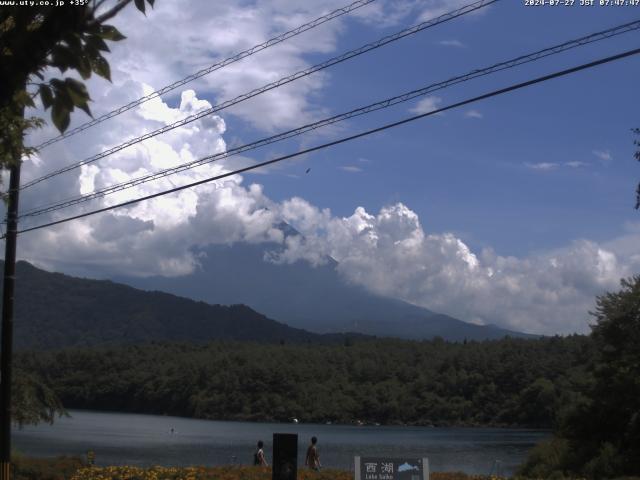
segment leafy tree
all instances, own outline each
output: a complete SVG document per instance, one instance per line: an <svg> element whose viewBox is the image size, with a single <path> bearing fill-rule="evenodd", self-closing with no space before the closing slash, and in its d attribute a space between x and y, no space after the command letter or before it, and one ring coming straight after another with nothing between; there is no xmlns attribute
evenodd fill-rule
<svg viewBox="0 0 640 480"><path fill-rule="evenodd" d="M622 290L598 297L596 310L593 314L596 319L591 336L595 350L595 358L589 367L590 379L583 383L584 391L579 395L561 420L554 439L534 450L520 473L525 475L546 477L552 475L579 474L594 478L607 478L640 474L640 348L640 276L621 280Z"/></svg>
<svg viewBox="0 0 640 480"><path fill-rule="evenodd" d="M72 77L56 78L50 76L51 69L57 69L62 73L75 70L84 81L94 73L110 81L110 67L103 54L110 51L106 41L118 41L125 38L116 28L106 23L133 1L138 9L145 13L145 0L118 0L108 5L106 0L92 0L80 5L55 6L53 2L45 2L50 5L23 5L3 6L0 11L0 169L14 167L18 172L21 159L36 152L33 148L24 146L24 138L29 130L43 125L44 119L25 115L26 108L35 106L34 100L38 95L45 109L50 109L52 122L63 133L70 123L70 115L76 107L91 115L88 103L91 99L84 83ZM17 371L12 382L13 392L12 419L20 424L52 421L55 415L64 412L59 399L39 378ZM146 0L152 7L156 0Z"/></svg>
<svg viewBox="0 0 640 480"><path fill-rule="evenodd" d="M12 420L20 426L44 422L53 423L56 416L68 415L58 396L54 393L52 389L33 374L22 370L17 370L13 376Z"/></svg>
<svg viewBox="0 0 640 480"><path fill-rule="evenodd" d="M110 51L106 41L118 41L125 38L116 28L105 23L115 16L132 1L140 11L145 12L145 0L120 0L108 8L103 8L106 0L91 0L82 5L49 6L33 5L3 6L0 10L0 126L0 169L13 165L24 157L35 153L33 148L24 146L23 139L29 129L40 127L44 121L36 117L25 117L25 109L34 106L34 98L38 95L45 109L51 109L51 119L58 130L63 133L69 125L71 112L77 107L91 115L89 106L90 96L83 82L70 77L45 79L45 74L56 68L62 73L75 70L85 81L94 73L110 81L110 67L103 53ZM155 0L146 0L152 7Z"/></svg>
<svg viewBox="0 0 640 480"><path fill-rule="evenodd" d="M596 323L592 328L592 335L600 355L594 369L595 384L590 396L591 404L585 411L586 415L581 421L589 424L585 446L593 457L592 465L587 464L587 469L594 468L593 475L598 476L604 473L619 474L640 474L640 275L627 280L622 280L622 289L618 292L606 294L598 299L595 315ZM611 472L599 471L606 466Z"/></svg>

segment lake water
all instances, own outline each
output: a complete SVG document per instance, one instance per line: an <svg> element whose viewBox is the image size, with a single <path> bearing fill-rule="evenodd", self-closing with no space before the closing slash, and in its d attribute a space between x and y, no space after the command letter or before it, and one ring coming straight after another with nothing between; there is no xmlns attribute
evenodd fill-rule
<svg viewBox="0 0 640 480"><path fill-rule="evenodd" d="M271 464L272 433L297 433L299 437L299 465L303 465L305 450L311 436L318 436L318 448L323 466L352 470L353 456L391 456L428 457L431 471L461 471L472 474L489 474L498 460L501 474L510 475L525 458L528 450L538 442L549 436L549 432L520 429L470 428L447 428L256 423L211 421L162 416L81 411L71 410L71 418L58 419L53 425L30 426L13 432L14 448L29 456L83 455L88 450L95 451L97 465L120 465L125 464L142 466L161 465L167 466L239 464L251 464L256 442L263 439L268 460Z"/></svg>

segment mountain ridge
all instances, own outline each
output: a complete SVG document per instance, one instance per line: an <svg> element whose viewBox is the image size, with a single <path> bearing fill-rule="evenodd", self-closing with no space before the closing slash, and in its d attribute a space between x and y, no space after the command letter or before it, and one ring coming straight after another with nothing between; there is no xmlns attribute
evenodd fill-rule
<svg viewBox="0 0 640 480"><path fill-rule="evenodd" d="M372 293L362 287L346 282L336 270L337 262L330 260L326 264L313 267L301 261L290 264L275 264L264 259L269 249L278 248L277 244L237 244L210 246L193 253L198 255L200 266L192 274L178 277L114 277L118 281L145 290L159 290L210 303L229 304L241 303L289 325L318 333L354 331L369 335L386 336L416 340L433 338L439 336L451 341L498 339L507 335L532 339L536 336L505 329L494 325L476 325L399 300Z"/></svg>
<svg viewBox="0 0 640 480"><path fill-rule="evenodd" d="M108 280L97 280L73 277L65 274L44 271L24 261L19 261L16 266L16 296L14 330L14 344L17 349L45 349L147 343L155 341L180 341L202 343L214 340L234 340L273 343L339 343L358 334L335 334L319 335L278 322L244 305L212 305L163 292L147 292Z"/></svg>

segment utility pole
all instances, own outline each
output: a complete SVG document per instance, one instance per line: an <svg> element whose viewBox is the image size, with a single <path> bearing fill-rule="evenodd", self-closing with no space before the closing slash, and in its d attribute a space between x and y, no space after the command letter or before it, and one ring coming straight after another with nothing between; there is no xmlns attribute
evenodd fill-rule
<svg viewBox="0 0 640 480"><path fill-rule="evenodd" d="M18 209L21 161L19 158L16 164L10 167L10 182L7 209L7 228L5 240L4 280L2 296L3 301L2 308L1 341L0 368L0 480L10 480L11 471L11 391L12 367L13 317L17 234L18 218L17 220Z"/></svg>

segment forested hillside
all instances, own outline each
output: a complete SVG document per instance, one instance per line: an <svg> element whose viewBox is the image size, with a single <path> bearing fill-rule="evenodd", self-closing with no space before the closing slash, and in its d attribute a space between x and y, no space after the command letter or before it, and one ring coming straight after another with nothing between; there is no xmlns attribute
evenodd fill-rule
<svg viewBox="0 0 640 480"><path fill-rule="evenodd" d="M385 424L401 423L427 425L510 425L549 427L562 410L573 402L574 393L585 382L584 369L592 357L589 337L573 336L568 338L518 339L480 342L450 343L439 340L420 342L381 340L347 342L343 345L270 345L250 343L164 344L21 354L16 360L17 364L44 377L61 398L66 407L176 415L214 419L289 421L293 416L305 422L377 422Z"/></svg>
<svg viewBox="0 0 640 480"><path fill-rule="evenodd" d="M17 262L17 279L21 287L16 290L15 345L17 349L54 349L58 348L143 343L153 341L182 341L204 343L213 340L247 340L269 342L303 342L320 343L343 342L346 335L318 335L277 322L243 305L211 305L165 293L140 291L131 287L111 282L77 278L61 274L43 271L25 262Z"/></svg>
<svg viewBox="0 0 640 480"><path fill-rule="evenodd" d="M15 317L15 345L17 349L55 349L59 348L142 343L153 341L179 341L205 343L214 340L281 342L342 343L346 337L363 337L362 332L372 335L412 338L431 338L438 336L451 340L478 339L497 339L506 336L527 336L489 325L483 326L473 325L396 300L386 299L337 282L334 271L317 272L308 266L283 284L274 276L268 289L263 286L269 282L260 269L239 279L236 270L222 261L215 275L192 278L171 279L171 283L185 288L172 292L182 296L159 291L146 291L110 281L79 278L43 270L21 260L17 265L17 279ZM205 300L207 291L214 297L234 283L244 283L243 291L252 291L270 305L277 305L276 316L266 316L243 303L240 297L222 297L227 300L223 306L211 300L199 301L188 298L189 293L200 292L194 296ZM298 312L309 298L313 298L305 308L314 315L305 322L294 324L290 315L279 315L283 312ZM341 311L355 316L352 323L343 323ZM262 280L257 284L247 280L246 276ZM310 280L319 282L322 278L323 289ZM304 276L311 271L310 278Z"/></svg>

